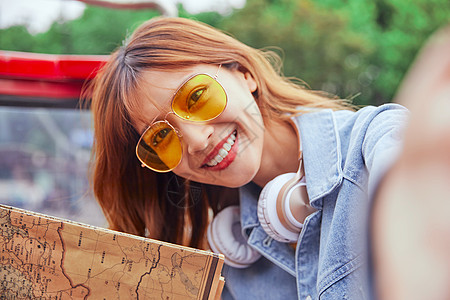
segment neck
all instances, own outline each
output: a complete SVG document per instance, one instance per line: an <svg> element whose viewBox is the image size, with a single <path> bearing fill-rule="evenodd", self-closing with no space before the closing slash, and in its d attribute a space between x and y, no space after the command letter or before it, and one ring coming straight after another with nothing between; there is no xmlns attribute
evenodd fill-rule
<svg viewBox="0 0 450 300"><path fill-rule="evenodd" d="M266 129L264 137L264 144L260 168L252 181L261 187L265 186L268 182L277 176L286 173L292 172L296 173L299 165L299 139L297 131L294 124L289 121L270 121L270 123L266 124Z"/></svg>

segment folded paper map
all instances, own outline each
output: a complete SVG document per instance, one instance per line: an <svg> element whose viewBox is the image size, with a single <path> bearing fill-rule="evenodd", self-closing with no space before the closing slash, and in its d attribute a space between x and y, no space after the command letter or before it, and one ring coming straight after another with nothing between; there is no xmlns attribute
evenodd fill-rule
<svg viewBox="0 0 450 300"><path fill-rule="evenodd" d="M0 289L1 299L179 299L219 299L224 283L221 273L223 262L223 255L136 236L48 216L12 207L0 205Z"/></svg>

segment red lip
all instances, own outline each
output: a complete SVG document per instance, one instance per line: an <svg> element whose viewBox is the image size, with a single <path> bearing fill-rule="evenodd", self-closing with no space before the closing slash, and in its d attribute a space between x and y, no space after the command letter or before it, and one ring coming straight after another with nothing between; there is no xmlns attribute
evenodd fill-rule
<svg viewBox="0 0 450 300"><path fill-rule="evenodd" d="M228 139L233 133L231 133L220 142L219 142L213 150L207 156L203 162L202 167L203 168L208 168L208 170L216 171L218 170L222 170L228 167L234 160L237 154L238 146L238 136L236 131L236 138L233 145L231 147L230 151L228 151L228 155L219 163L216 165L211 167L206 165L209 161L218 155L220 149L221 149Z"/></svg>

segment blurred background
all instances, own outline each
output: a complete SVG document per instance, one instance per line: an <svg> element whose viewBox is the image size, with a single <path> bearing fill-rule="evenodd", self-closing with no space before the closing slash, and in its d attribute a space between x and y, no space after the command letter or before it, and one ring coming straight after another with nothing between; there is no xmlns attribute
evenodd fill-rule
<svg viewBox="0 0 450 300"><path fill-rule="evenodd" d="M195 19L207 23L228 33L243 42L256 48L268 48L278 53L283 59L283 74L303 80L310 88L324 90L343 98L350 98L358 105L376 105L393 101L396 90L421 47L432 33L450 21L450 0L440 0L220 0L213 1L203 0L118 0L107 3L101 0L0 0L0 85L9 86L9 90L0 86L0 203L11 205L100 226L107 225L92 195L88 179L90 148L92 144L92 132L89 111L79 109L76 97L72 95L70 101L54 95L17 96L13 90L23 89L15 82L31 80L11 71L11 57L28 57L26 53L43 53L45 61L58 61L64 54L101 63L142 21L159 15L177 16ZM41 85L43 80L34 78ZM84 78L76 77L78 83Z"/></svg>

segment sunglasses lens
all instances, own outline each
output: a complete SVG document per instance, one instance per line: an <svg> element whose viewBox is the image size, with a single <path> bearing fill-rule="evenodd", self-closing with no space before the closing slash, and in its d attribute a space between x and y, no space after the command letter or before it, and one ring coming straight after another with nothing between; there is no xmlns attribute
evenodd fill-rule
<svg viewBox="0 0 450 300"><path fill-rule="evenodd" d="M172 108L175 114L184 119L192 121L207 121L215 118L221 114L225 108L227 103L227 97L224 89L215 79L208 75L204 74L199 74L188 80L177 92L172 101Z"/></svg>
<svg viewBox="0 0 450 300"><path fill-rule="evenodd" d="M141 162L151 169L158 172L167 172L175 168L180 163L182 156L182 149L181 142L173 127L166 123L161 121L155 123L145 131L138 143L136 150L137 155Z"/></svg>

